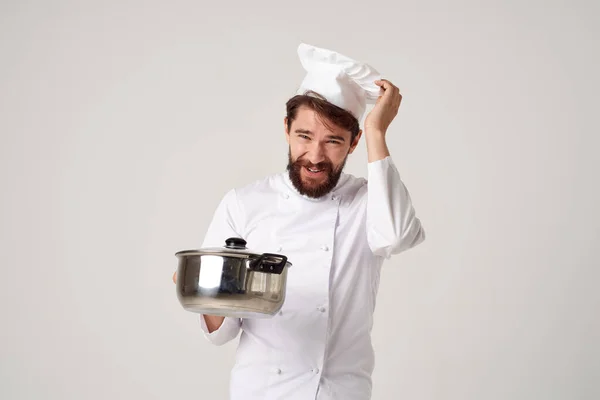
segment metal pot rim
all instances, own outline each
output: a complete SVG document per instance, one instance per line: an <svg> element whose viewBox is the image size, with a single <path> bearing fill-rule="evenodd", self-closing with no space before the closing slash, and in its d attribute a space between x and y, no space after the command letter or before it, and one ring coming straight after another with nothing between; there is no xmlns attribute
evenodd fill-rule
<svg viewBox="0 0 600 400"><path fill-rule="evenodd" d="M223 251L227 249L224 249L215 248L213 249L184 250L175 253L176 258L177 257L193 256L197 255L202 256L219 256L223 257L246 258L256 259L262 256L262 254L248 253L235 253L227 251ZM289 260L285 262L288 268L292 266L292 264ZM277 256L283 256L278 254L277 254Z"/></svg>
<svg viewBox="0 0 600 400"><path fill-rule="evenodd" d="M286 260L285 265L289 268L292 264L288 261L286 256L280 254L266 253L256 253L249 250L246 246L247 242L243 239L234 237L226 240L225 246L221 247L214 247L199 249L183 250L175 253L175 257L196 256L194 255L205 256L212 256L231 257L245 259L245 258L254 259L258 259L267 255L281 257Z"/></svg>
<svg viewBox="0 0 600 400"><path fill-rule="evenodd" d="M257 258L261 255L249 252L235 252L225 248L207 248L205 249L201 249L183 250L176 253L175 252L175 256L185 256L196 255L219 256L229 257L244 258Z"/></svg>

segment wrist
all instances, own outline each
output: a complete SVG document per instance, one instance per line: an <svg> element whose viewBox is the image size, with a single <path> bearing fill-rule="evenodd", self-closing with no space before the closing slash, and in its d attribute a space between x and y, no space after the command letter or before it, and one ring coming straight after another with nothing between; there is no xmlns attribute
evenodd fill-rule
<svg viewBox="0 0 600 400"><path fill-rule="evenodd" d="M368 163L373 162L384 159L390 155L385 138L385 132L372 130L370 133L366 131L366 141L368 157Z"/></svg>
<svg viewBox="0 0 600 400"><path fill-rule="evenodd" d="M204 314L202 317L204 318L206 325L208 329L209 333L211 333L219 329L220 327L223 323L225 318L222 316L218 316L208 315Z"/></svg>
<svg viewBox="0 0 600 400"><path fill-rule="evenodd" d="M365 136L368 138L382 139L385 138L386 131L382 129L376 128L365 127Z"/></svg>

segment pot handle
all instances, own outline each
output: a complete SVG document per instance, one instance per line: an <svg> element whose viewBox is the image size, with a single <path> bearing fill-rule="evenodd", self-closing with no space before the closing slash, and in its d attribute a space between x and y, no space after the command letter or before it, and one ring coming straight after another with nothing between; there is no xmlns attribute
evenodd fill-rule
<svg viewBox="0 0 600 400"><path fill-rule="evenodd" d="M269 253L264 253L255 260L250 264L250 269L254 271L261 272L277 274L281 274L287 262L287 257L282 255L275 254Z"/></svg>

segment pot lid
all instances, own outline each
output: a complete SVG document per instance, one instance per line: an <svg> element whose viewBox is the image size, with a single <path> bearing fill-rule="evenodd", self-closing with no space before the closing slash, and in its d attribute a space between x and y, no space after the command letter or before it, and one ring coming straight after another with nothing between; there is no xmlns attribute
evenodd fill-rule
<svg viewBox="0 0 600 400"><path fill-rule="evenodd" d="M251 257L249 258L260 257L261 254L256 253L250 250L246 247L247 242L244 239L236 237L226 239L224 247L211 247L194 250L188 250L177 252L175 256L186 255L212 255L227 256L244 258Z"/></svg>

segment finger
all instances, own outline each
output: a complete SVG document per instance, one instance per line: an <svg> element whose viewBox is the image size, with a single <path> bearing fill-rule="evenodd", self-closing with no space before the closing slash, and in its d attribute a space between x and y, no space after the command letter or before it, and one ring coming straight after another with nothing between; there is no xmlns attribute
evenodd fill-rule
<svg viewBox="0 0 600 400"><path fill-rule="evenodd" d="M381 80L378 80L374 81L375 85L379 86L380 88L377 101L378 102L385 93L384 82Z"/></svg>
<svg viewBox="0 0 600 400"><path fill-rule="evenodd" d="M375 81L375 82L378 86L382 87L387 91L388 89L392 89L392 91L399 91L398 87L394 85L391 81L382 78L382 79Z"/></svg>
<svg viewBox="0 0 600 400"><path fill-rule="evenodd" d="M395 101L399 104L402 99L402 95L399 88L395 87L394 94Z"/></svg>
<svg viewBox="0 0 600 400"><path fill-rule="evenodd" d="M176 283L176 278L177 272L174 272L173 277L172 278L174 283Z"/></svg>
<svg viewBox="0 0 600 400"><path fill-rule="evenodd" d="M385 79L375 80L375 84L387 91L389 89L394 87L394 85L389 81Z"/></svg>
<svg viewBox="0 0 600 400"><path fill-rule="evenodd" d="M393 88L388 85L387 83L383 82L382 82L380 86L379 100L380 99L385 99L386 102L390 102L392 98L393 98L395 94Z"/></svg>
<svg viewBox="0 0 600 400"><path fill-rule="evenodd" d="M400 95L400 91L399 88L394 85L389 81L384 79L383 79L375 81L375 83L381 88L380 91L380 97L384 97L387 99L391 98L395 98Z"/></svg>
<svg viewBox="0 0 600 400"><path fill-rule="evenodd" d="M398 104L399 105L402 100L403 97L402 94L398 88L398 92L396 94L396 100Z"/></svg>

